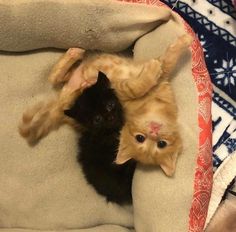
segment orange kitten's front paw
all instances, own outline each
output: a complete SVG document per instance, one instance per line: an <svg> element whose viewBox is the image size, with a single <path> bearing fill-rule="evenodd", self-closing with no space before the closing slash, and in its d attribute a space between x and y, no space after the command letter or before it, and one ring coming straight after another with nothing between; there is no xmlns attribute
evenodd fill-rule
<svg viewBox="0 0 236 232"><path fill-rule="evenodd" d="M50 115L50 110L51 106L49 105L45 105L44 103L40 103L28 110L23 114L22 119L18 128L19 130L20 135L25 138L30 145L35 145L41 138L46 136L49 132L53 123L51 118Z"/></svg>

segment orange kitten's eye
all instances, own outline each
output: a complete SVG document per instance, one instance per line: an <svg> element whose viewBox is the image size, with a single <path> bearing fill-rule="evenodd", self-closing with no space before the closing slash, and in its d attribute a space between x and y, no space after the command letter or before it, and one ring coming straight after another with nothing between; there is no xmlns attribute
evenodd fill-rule
<svg viewBox="0 0 236 232"><path fill-rule="evenodd" d="M136 141L140 143L143 143L145 141L145 137L143 135L139 134L135 136Z"/></svg>
<svg viewBox="0 0 236 232"><path fill-rule="evenodd" d="M163 140L161 140L157 142L158 149L159 148L165 148L167 146L167 142Z"/></svg>

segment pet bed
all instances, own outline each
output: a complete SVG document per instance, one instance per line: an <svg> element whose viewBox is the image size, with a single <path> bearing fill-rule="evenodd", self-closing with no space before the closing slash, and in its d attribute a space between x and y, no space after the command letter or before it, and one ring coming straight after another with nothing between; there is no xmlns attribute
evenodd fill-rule
<svg viewBox="0 0 236 232"><path fill-rule="evenodd" d="M129 1L125 2L109 0L69 0L65 1L47 0L13 0L11 1L0 1L0 42L1 92L0 99L1 111L0 150L0 231L7 232L45 231L102 232L119 232L134 231L138 232L203 231L209 202L212 180L211 135L211 83L204 61L202 49L198 40L188 25L177 15L159 1ZM85 49L95 49L111 52L119 52L129 47L133 49L134 59L141 60L159 56L172 41L183 33L190 33L194 38L191 48L180 61L178 67L171 80L177 100L179 111L179 119L184 145L184 149L178 160L177 169L173 178L166 177L159 168L152 168L138 165L134 176L132 189L133 206L121 206L106 202L103 197L97 195L93 188L87 184L76 160L76 133L70 128L65 126L54 132L44 139L35 147L29 147L25 140L18 135L17 126L23 111L29 106L52 95L53 91L48 83L47 78L51 68L66 48L73 47L81 47Z"/></svg>

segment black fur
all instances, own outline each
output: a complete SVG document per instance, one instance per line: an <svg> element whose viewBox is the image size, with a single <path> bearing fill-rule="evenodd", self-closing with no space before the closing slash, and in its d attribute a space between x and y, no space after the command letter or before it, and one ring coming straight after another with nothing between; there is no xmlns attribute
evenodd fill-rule
<svg viewBox="0 0 236 232"><path fill-rule="evenodd" d="M65 111L65 114L75 119L84 129L79 140L79 147L80 151L78 156L78 160L82 167L82 169L88 182L95 188L98 193L105 196L108 201L119 203L117 204L131 203L132 199L131 194L131 188L133 175L136 164L132 160L122 165L117 165L113 162L115 159L119 142L119 132L124 124L123 109L113 89L110 88L110 82L104 74L100 72L98 76L98 80L96 84L85 90L81 96L76 101L73 107L69 110Z"/></svg>

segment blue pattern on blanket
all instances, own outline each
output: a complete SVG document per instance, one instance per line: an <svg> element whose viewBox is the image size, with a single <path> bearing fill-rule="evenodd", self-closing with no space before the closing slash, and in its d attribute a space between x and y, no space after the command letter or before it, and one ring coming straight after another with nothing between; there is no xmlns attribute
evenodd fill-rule
<svg viewBox="0 0 236 232"><path fill-rule="evenodd" d="M225 1L219 0L206 0L213 5L218 8L225 13L229 15L235 19L236 19L236 13L235 9L231 3L231 0L223 0Z"/></svg>
<svg viewBox="0 0 236 232"><path fill-rule="evenodd" d="M227 156L236 150L236 29L236 12L230 0L184 0L180 1L174 0L161 0L183 17L193 29L198 36L204 51L205 59L208 70L210 74L213 85L212 119L213 129L213 162L214 170L216 170Z"/></svg>

